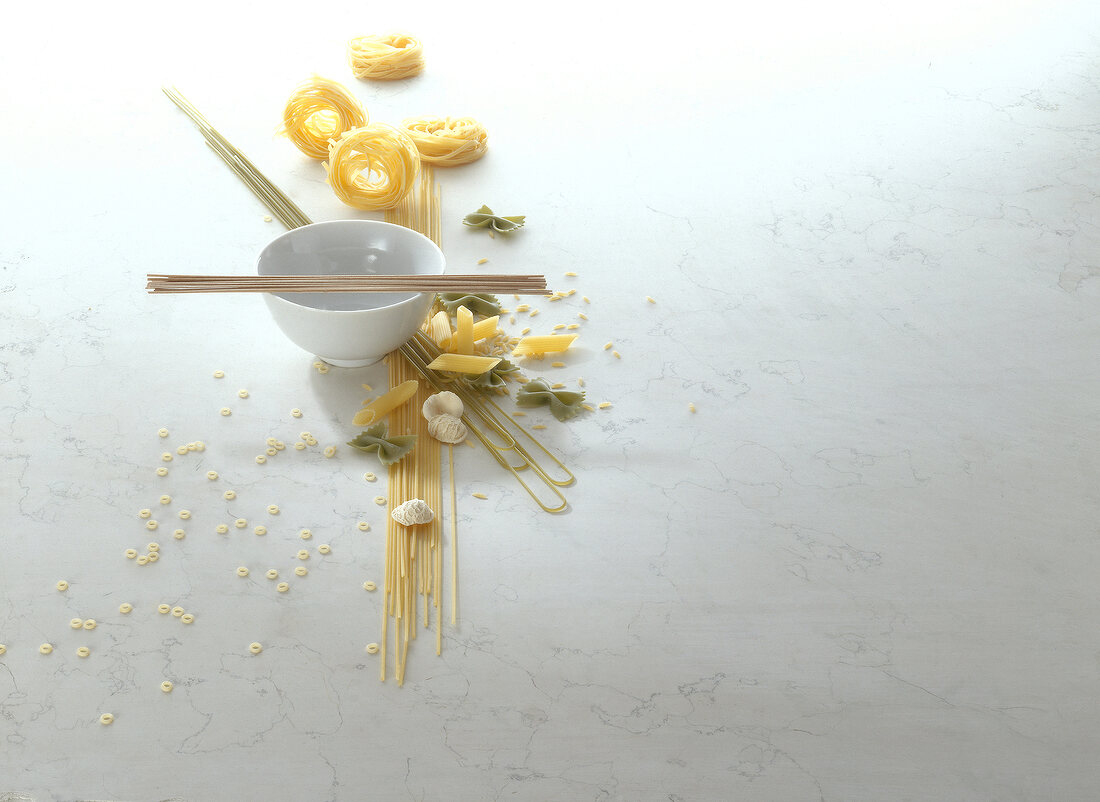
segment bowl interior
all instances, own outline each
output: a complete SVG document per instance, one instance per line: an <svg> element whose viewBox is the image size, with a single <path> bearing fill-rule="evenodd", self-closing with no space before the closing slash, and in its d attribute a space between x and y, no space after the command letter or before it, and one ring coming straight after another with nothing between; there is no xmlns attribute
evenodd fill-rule
<svg viewBox="0 0 1100 802"><path fill-rule="evenodd" d="M257 269L258 275L375 275L432 275L444 273L444 256L437 246L423 235L405 227L379 221L343 220L315 223L288 231L267 245L258 258ZM277 297L294 304L320 310L357 311L389 307L418 297L419 293L275 293Z"/></svg>

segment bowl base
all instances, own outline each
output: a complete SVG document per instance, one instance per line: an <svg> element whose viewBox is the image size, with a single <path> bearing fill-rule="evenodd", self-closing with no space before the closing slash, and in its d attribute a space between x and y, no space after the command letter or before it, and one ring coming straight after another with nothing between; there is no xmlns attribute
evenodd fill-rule
<svg viewBox="0 0 1100 802"><path fill-rule="evenodd" d="M365 367L376 364L384 358L383 356L366 358L367 359L349 360L337 359L320 356L316 357L326 363L333 366L347 368L352 368Z"/></svg>

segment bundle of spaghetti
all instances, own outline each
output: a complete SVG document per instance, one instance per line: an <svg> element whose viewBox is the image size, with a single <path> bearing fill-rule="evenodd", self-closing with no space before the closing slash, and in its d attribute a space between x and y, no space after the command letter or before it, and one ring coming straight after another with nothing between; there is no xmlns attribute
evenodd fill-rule
<svg viewBox="0 0 1100 802"><path fill-rule="evenodd" d="M356 77L363 79L384 80L395 80L413 76L421 72L424 66L423 48L421 42L414 37L404 34L380 34L352 38L348 43L347 52L348 63Z"/></svg>
<svg viewBox="0 0 1100 802"><path fill-rule="evenodd" d="M375 123L344 132L339 139L330 142L327 162L323 162L331 186L339 199L347 205L364 210L379 210L393 208L412 190L420 165L419 154L411 138L404 132L390 125Z"/></svg>
<svg viewBox="0 0 1100 802"><path fill-rule="evenodd" d="M401 126L415 142L422 161L439 166L457 166L475 161L487 152L487 131L477 120L469 117L454 118L448 117L419 117L405 119Z"/></svg>
<svg viewBox="0 0 1100 802"><path fill-rule="evenodd" d="M441 195L439 186L435 183L434 172L431 167L423 166L413 192L412 190L397 205L387 210L384 217L385 221L410 228L432 240L437 246L441 247Z"/></svg>
<svg viewBox="0 0 1100 802"><path fill-rule="evenodd" d="M337 82L316 75L300 84L293 92L284 109L282 133L288 137L302 153L312 158L323 159L329 154L329 141L349 130L367 125L368 117L366 110L346 88Z"/></svg>
<svg viewBox="0 0 1100 802"><path fill-rule="evenodd" d="M442 651L442 586L443 580L441 446L427 431L427 421L420 413L423 403L435 388L421 381L416 395L411 401L390 413L390 432L417 435L417 445L411 455L389 467L389 511L412 498L422 498L437 514L428 525L405 527L388 517L387 530L385 592L382 630L380 678L385 681L388 663L387 650L391 619L393 624L393 675L401 685L404 681L409 643L417 635L417 595L421 598L421 626L429 628L431 610L435 610L436 654ZM412 191L385 214L385 220L416 230L439 244L440 193L429 167L423 170ZM411 379L423 378L401 351L397 350L387 356L390 386L395 387ZM456 623L457 581L454 505L452 492L451 517L452 565L452 624Z"/></svg>
<svg viewBox="0 0 1100 802"><path fill-rule="evenodd" d="M310 220L288 196L261 173L249 159L212 126L196 107L173 87L162 87L164 92L199 128L209 145L258 198L289 229L310 224Z"/></svg>
<svg viewBox="0 0 1100 802"><path fill-rule="evenodd" d="M401 685L404 681L409 643L417 637L418 595L423 628L431 627L431 611L435 611L436 653L440 655L442 647L442 581L443 573L441 516L438 512L430 523L417 526L405 526L396 522L391 515L387 518L386 564L381 645L380 680L385 681L389 663L390 621L392 625L393 675ZM428 434L426 421L419 410L433 389L422 384L412 403L403 405L390 413L390 431L399 434L417 434L417 444L412 454L389 467L389 511L414 498L422 499L435 511L442 510L442 486L440 480L440 443ZM418 377L416 370L400 352L393 352L387 358L391 387Z"/></svg>

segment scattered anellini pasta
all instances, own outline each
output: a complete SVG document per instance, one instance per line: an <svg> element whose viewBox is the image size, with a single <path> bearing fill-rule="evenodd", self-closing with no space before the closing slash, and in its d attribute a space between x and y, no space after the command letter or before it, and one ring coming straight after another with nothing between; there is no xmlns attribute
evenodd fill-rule
<svg viewBox="0 0 1100 802"><path fill-rule="evenodd" d="M401 34L381 34L356 37L348 41L347 56L349 65L357 78L377 80L395 80L413 76L421 72L424 66L423 48L421 42L412 36Z"/></svg>
<svg viewBox="0 0 1100 802"><path fill-rule="evenodd" d="M449 117L429 117L406 118L401 125L413 140L424 162L439 166L456 166L476 161L487 152L487 131L476 119L468 117L453 118Z"/></svg>
<svg viewBox="0 0 1100 802"><path fill-rule="evenodd" d="M303 154L316 159L324 159L329 153L329 140L338 138L346 131L368 125L367 112L355 97L342 85L329 79L315 76L301 83L293 92L284 109L282 134L286 135Z"/></svg>
<svg viewBox="0 0 1100 802"><path fill-rule="evenodd" d="M420 158L415 144L408 134L390 125L377 123L362 126L345 132L329 145L328 160L323 162L329 182L338 198L345 204L361 210L381 210L395 207L412 189L420 167Z"/></svg>

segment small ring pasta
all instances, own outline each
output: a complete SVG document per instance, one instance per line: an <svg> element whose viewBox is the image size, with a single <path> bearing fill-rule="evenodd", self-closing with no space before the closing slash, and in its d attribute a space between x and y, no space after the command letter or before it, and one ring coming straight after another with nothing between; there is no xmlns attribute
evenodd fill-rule
<svg viewBox="0 0 1100 802"><path fill-rule="evenodd" d="M484 127L473 118L466 117L460 118L421 117L405 119L401 126L412 138L424 162L440 166L455 166L470 163L480 158L487 150L487 133Z"/></svg>
<svg viewBox="0 0 1100 802"><path fill-rule="evenodd" d="M291 95L284 110L284 123L282 131L302 153L312 158L323 159L328 155L329 140L337 138L346 131L368 125L368 116L366 110L344 86L332 80L315 76L300 84Z"/></svg>
<svg viewBox="0 0 1100 802"><path fill-rule="evenodd" d="M385 80L395 80L413 76L421 72L424 66L423 49L421 42L415 38L404 34L384 34L355 37L348 42L347 51L348 63L356 77L362 79Z"/></svg>
<svg viewBox="0 0 1100 802"><path fill-rule="evenodd" d="M376 123L348 131L330 144L328 161L322 163L328 175L328 181L339 199L347 205L363 210L377 210L393 208L411 191L418 173L420 159L414 142L408 134L390 125Z"/></svg>

